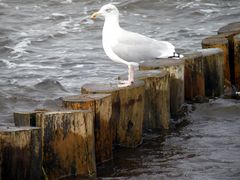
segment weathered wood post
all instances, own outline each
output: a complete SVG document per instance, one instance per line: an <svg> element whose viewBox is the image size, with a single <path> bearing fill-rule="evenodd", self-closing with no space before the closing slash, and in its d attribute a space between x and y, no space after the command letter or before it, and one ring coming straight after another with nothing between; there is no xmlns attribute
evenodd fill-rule
<svg viewBox="0 0 240 180"><path fill-rule="evenodd" d="M35 114L31 112L14 112L14 122L16 126L34 126Z"/></svg>
<svg viewBox="0 0 240 180"><path fill-rule="evenodd" d="M140 70L154 70L158 69L167 71L170 75L170 110L172 117L177 116L179 110L184 102L184 61L180 59L171 59L163 58L161 59L153 60L140 63L140 67L139 65Z"/></svg>
<svg viewBox="0 0 240 180"><path fill-rule="evenodd" d="M145 82L145 91L144 120L143 127L149 129L169 129L170 117L170 96L169 77L169 73L165 71L155 70L150 70L148 71L136 71L135 74L135 79L142 80ZM123 80L127 78L127 74L125 74L121 76L120 75L119 80Z"/></svg>
<svg viewBox="0 0 240 180"><path fill-rule="evenodd" d="M63 107L70 109L77 110L81 110L79 109L86 110L91 110L96 113L95 114L94 128L95 136L95 150L96 162L97 164L105 162L111 159L112 159L112 143L113 139L112 134L111 118L112 112L112 102L111 95L109 94L84 94L82 95L70 96L63 98Z"/></svg>
<svg viewBox="0 0 240 180"><path fill-rule="evenodd" d="M224 73L226 84L226 85L231 84L230 71L229 53L229 43L227 38L226 35L214 35L209 37L208 37L202 40L202 47L205 48L219 48L223 50L224 56Z"/></svg>
<svg viewBox="0 0 240 180"><path fill-rule="evenodd" d="M37 126L41 126L43 133L43 143L44 145L43 150L44 154L43 161L43 167L45 171L45 175L50 179L56 179L68 176L95 176L96 174L95 154L94 143L94 117L95 113L88 111L81 110L75 111L73 110L69 111L47 112L41 115L37 122Z"/></svg>
<svg viewBox="0 0 240 180"><path fill-rule="evenodd" d="M201 53L199 52L189 52L191 53L184 54L185 68L185 72L184 70L185 76L184 74L185 88L185 100L188 101L201 101L205 95L205 82L203 61L203 57Z"/></svg>
<svg viewBox="0 0 240 180"><path fill-rule="evenodd" d="M208 49L204 49L197 51L200 52L202 54L203 58L204 79L205 83L205 95L208 97L218 97L223 95L224 89L224 57L223 52L221 49L217 48L210 48Z"/></svg>
<svg viewBox="0 0 240 180"><path fill-rule="evenodd" d="M14 127L0 126L0 179L4 180L11 179L21 180L23 179L36 180L40 180L43 178L42 173L42 154L41 147L42 149L41 136L41 128L25 127Z"/></svg>
<svg viewBox="0 0 240 180"><path fill-rule="evenodd" d="M235 49L234 38L235 40L234 36L237 36L235 35L240 34L240 22L235 22L237 23L231 23L223 27L218 30L218 34L220 34L228 39L229 45L229 59L230 67L231 79L231 83L234 85L236 85L237 78L236 76L236 72L239 72L238 63L234 61L237 59L234 57L235 53ZM240 76L239 73L238 76Z"/></svg>
<svg viewBox="0 0 240 180"><path fill-rule="evenodd" d="M240 88L240 34L239 34L235 36L234 37L234 61L235 77L235 84L239 92Z"/></svg>
<svg viewBox="0 0 240 180"><path fill-rule="evenodd" d="M113 131L113 143L124 146L129 147L135 147L139 145L142 141L142 127L144 112L144 82L140 81L136 81L135 83L128 87L118 87L117 85L101 84L87 84L83 85L81 90L83 94L112 94L112 115L111 119Z"/></svg>
<svg viewBox="0 0 240 180"><path fill-rule="evenodd" d="M35 111L27 112L14 112L13 114L14 122L15 126L21 127L22 126L29 126L36 127L37 115L48 111L47 109L36 109Z"/></svg>

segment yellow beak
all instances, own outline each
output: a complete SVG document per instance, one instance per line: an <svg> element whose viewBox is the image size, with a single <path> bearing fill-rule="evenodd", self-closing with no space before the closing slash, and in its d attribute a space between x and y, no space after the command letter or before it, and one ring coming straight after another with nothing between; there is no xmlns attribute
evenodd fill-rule
<svg viewBox="0 0 240 180"><path fill-rule="evenodd" d="M92 19L96 19L97 16L101 14L98 12L96 12L94 13L89 17Z"/></svg>

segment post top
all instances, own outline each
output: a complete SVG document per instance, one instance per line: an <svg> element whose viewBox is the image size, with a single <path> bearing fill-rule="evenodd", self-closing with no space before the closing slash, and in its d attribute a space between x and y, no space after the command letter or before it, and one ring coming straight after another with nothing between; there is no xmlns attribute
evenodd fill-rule
<svg viewBox="0 0 240 180"><path fill-rule="evenodd" d="M145 67L153 69L158 69L162 67L162 68L171 66L175 66L179 65L184 64L184 63L183 59L177 59L163 58L159 58L161 59L150 60L139 64L141 65L139 65L141 70L141 67Z"/></svg>
<svg viewBox="0 0 240 180"><path fill-rule="evenodd" d="M25 126L21 127L11 126L0 126L0 132L16 132L25 131L36 130L41 129L39 127L35 127Z"/></svg>
<svg viewBox="0 0 240 180"><path fill-rule="evenodd" d="M220 54L218 53L222 54L223 52L223 50L219 48L208 48L206 49L200 49L196 51L200 52L203 56L208 56L216 54Z"/></svg>
<svg viewBox="0 0 240 180"><path fill-rule="evenodd" d="M50 115L57 114L55 115L60 114L65 114L80 113L92 113L92 110L73 110L64 109L57 111L45 112L44 115Z"/></svg>
<svg viewBox="0 0 240 180"><path fill-rule="evenodd" d="M233 22L235 23L231 23L223 27L222 27L218 30L218 34L231 33L240 33L240 22Z"/></svg>
<svg viewBox="0 0 240 180"><path fill-rule="evenodd" d="M118 87L118 85L116 84L106 84L94 83L84 84L81 89L82 92L87 91L87 92L96 93L112 93L110 92L118 91L124 89L131 89L139 87L144 86L144 82L142 81L136 80L138 81L136 81L131 85L127 87Z"/></svg>
<svg viewBox="0 0 240 180"><path fill-rule="evenodd" d="M144 71L135 71L134 74L134 78L137 79L141 79L141 80L151 77L159 77L161 78L166 76L167 74L168 76L168 72L164 70L146 70ZM127 74L123 74L118 77L119 80L127 79L128 74L126 73Z"/></svg>
<svg viewBox="0 0 240 180"><path fill-rule="evenodd" d="M211 45L224 44L228 44L228 40L226 35L222 34L218 35L216 35L210 36L202 40L202 44L205 45Z"/></svg>
<svg viewBox="0 0 240 180"><path fill-rule="evenodd" d="M111 94L79 94L81 95L76 95L64 97L63 100L63 101L70 102L81 102L92 101L101 99L111 96Z"/></svg>

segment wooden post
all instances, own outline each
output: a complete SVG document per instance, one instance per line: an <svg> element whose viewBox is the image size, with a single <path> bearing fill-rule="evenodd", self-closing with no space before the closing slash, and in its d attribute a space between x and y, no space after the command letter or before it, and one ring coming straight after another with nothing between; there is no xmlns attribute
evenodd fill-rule
<svg viewBox="0 0 240 180"><path fill-rule="evenodd" d="M235 23L231 23L223 27L222 27L218 30L218 34L234 33L238 33L236 34L240 33L240 22L233 22Z"/></svg>
<svg viewBox="0 0 240 180"><path fill-rule="evenodd" d="M204 96L205 98L205 84L203 62L203 57L201 53L199 52L191 52L187 54L184 54L185 67L185 71L184 80L186 82L185 85L185 100L192 102L193 101L200 102L198 101L202 102L203 98Z"/></svg>
<svg viewBox="0 0 240 180"><path fill-rule="evenodd" d="M31 112L14 112L13 117L14 115L14 122L15 126L21 127L22 126L29 126L36 127L37 115L37 114L46 112L49 110L43 109L36 109L35 111Z"/></svg>
<svg viewBox="0 0 240 180"><path fill-rule="evenodd" d="M47 112L41 115L42 118L38 119L37 125L42 126L43 134L43 142L44 146L43 149L44 153L43 164L46 176L50 179L56 179L61 178L67 176L95 176L96 174L95 154L94 145L94 130L93 126L94 122L94 117L95 113L88 111L73 111L67 110L69 111L53 112Z"/></svg>
<svg viewBox="0 0 240 180"><path fill-rule="evenodd" d="M202 40L202 47L205 48L219 48L223 50L224 56L224 72L225 80L226 84L225 85L231 84L230 71L229 54L229 43L227 38L226 35L215 35L208 37Z"/></svg>
<svg viewBox="0 0 240 180"><path fill-rule="evenodd" d="M34 126L35 122L34 123L35 119L35 113L31 112L14 112L14 122L16 126Z"/></svg>
<svg viewBox="0 0 240 180"><path fill-rule="evenodd" d="M223 95L224 89L224 69L223 71L224 63L224 57L223 52L221 49L217 48L208 48L210 49L205 49L199 50L203 57L204 78L205 82L205 95L208 97L218 97Z"/></svg>
<svg viewBox="0 0 240 180"><path fill-rule="evenodd" d="M231 23L223 27L218 30L218 34L220 34L228 39L229 43L229 62L231 78L231 84L236 85L236 79L235 75L236 75L235 71L238 71L237 67L235 67L235 60L234 56L235 54L234 36L238 34L240 34L240 22L235 22L237 23Z"/></svg>
<svg viewBox="0 0 240 180"><path fill-rule="evenodd" d="M70 96L63 98L63 107L70 109L77 110L81 110L79 109L86 110L91 110L96 113L95 114L94 128L95 134L95 150L96 162L97 164L105 162L111 159L112 159L112 143L113 139L112 134L111 117L112 113L112 104L111 95L109 94L83 94L85 95Z"/></svg>
<svg viewBox="0 0 240 180"><path fill-rule="evenodd" d="M41 132L40 128L26 127L14 127L0 126L0 179L5 180L9 179L20 180L24 179L35 180L40 180L43 178L42 173L42 157L41 146L42 148L41 139Z"/></svg>
<svg viewBox="0 0 240 180"><path fill-rule="evenodd" d="M170 73L170 110L171 114L173 117L177 116L179 110L184 102L184 61L179 59L170 59L164 58L162 59L152 60L144 62L140 64L140 70L152 70L156 69L165 70Z"/></svg>
<svg viewBox="0 0 240 180"><path fill-rule="evenodd" d="M239 34L235 36L234 37L234 62L235 78L235 84L237 88L238 91L240 91L240 34Z"/></svg>
<svg viewBox="0 0 240 180"><path fill-rule="evenodd" d="M112 95L112 115L111 119L113 130L113 142L116 144L128 147L135 147L139 145L142 141L142 127L144 112L144 82L140 81L136 81L134 84L128 87L121 87L121 88L116 85L100 84L87 84L83 85L82 90L82 94L99 94L106 93Z"/></svg>
<svg viewBox="0 0 240 180"><path fill-rule="evenodd" d="M143 127L149 129L169 129L170 117L170 98L169 77L169 73L165 71L155 70L151 70L147 71L136 71L135 74L135 79L142 80L145 82L145 98L144 103L145 101L144 110L144 120ZM121 76L120 75L119 80L123 80L127 78L127 74L125 74Z"/></svg>

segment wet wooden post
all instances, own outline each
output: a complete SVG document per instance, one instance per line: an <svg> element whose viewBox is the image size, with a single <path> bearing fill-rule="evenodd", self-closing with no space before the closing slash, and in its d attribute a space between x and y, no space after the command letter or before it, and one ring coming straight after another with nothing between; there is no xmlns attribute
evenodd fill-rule
<svg viewBox="0 0 240 180"><path fill-rule="evenodd" d="M188 101L193 102L191 101L198 102L202 102L204 97L205 97L205 81L203 63L203 57L201 53L199 52L189 52L191 53L184 54L185 68L184 74L185 88L185 100Z"/></svg>
<svg viewBox="0 0 240 180"><path fill-rule="evenodd" d="M5 179L14 179L19 180L23 179L36 180L40 180L43 178L42 173L42 154L41 147L42 149L41 136L41 128L25 127L14 127L0 126L0 179L4 180Z"/></svg>
<svg viewBox="0 0 240 180"><path fill-rule="evenodd" d="M208 97L219 97L223 95L224 89L224 64L224 57L223 52L221 49L217 48L211 48L207 49L203 49L198 51L199 52L202 54L203 58L204 79L205 81L205 95Z"/></svg>
<svg viewBox="0 0 240 180"><path fill-rule="evenodd" d="M234 22L236 23L231 23L223 27L218 30L218 34L219 34L226 37L228 39L229 45L229 62L231 78L231 84L236 85L236 72L239 72L238 63L235 63L236 58L234 57L235 53L235 49L234 38L235 40L234 36L237 36L235 35L240 34L240 22Z"/></svg>
<svg viewBox="0 0 240 180"><path fill-rule="evenodd" d="M13 114L14 122L15 126L21 127L22 126L29 126L36 127L37 116L39 113L43 113L49 111L45 109L36 109L35 111L27 112L14 112Z"/></svg>
<svg viewBox="0 0 240 180"><path fill-rule="evenodd" d="M240 34L239 34L235 36L234 37L234 62L235 78L235 84L237 88L238 91L240 91Z"/></svg>
<svg viewBox="0 0 240 180"><path fill-rule="evenodd" d="M130 147L135 147L142 143L142 127L144 112L144 82L140 81L136 81L134 84L128 87L118 87L115 83L114 85L106 84L87 84L83 85L81 90L83 94L104 94L104 93L112 95L112 115L111 120L113 132L113 143L123 146Z"/></svg>
<svg viewBox="0 0 240 180"><path fill-rule="evenodd" d="M112 102L111 95L109 94L84 94L82 95L70 96L63 98L63 107L70 109L77 110L81 110L79 109L86 110L91 110L96 113L95 114L94 128L95 134L95 149L96 163L99 164L107 161L111 159L112 159L112 143L113 139L112 134L111 117L112 113Z"/></svg>
<svg viewBox="0 0 240 180"><path fill-rule="evenodd" d="M177 116L178 112L181 108L181 107L184 102L184 61L179 59L162 58L162 59L153 60L140 63L140 67L139 65L140 70L154 70L158 69L167 71L170 75L170 110L171 114L173 117Z"/></svg>
<svg viewBox="0 0 240 180"><path fill-rule="evenodd" d="M165 71L155 70L151 70L147 71L136 71L134 75L135 75L135 79L142 80L145 82L145 95L144 116L144 120L143 127L147 129L169 129L170 117L170 102L169 73ZM127 78L127 74L125 74L121 76L120 75L119 80L123 80Z"/></svg>
<svg viewBox="0 0 240 180"><path fill-rule="evenodd" d="M43 151L44 155L43 160L43 165L45 176L49 179L56 179L68 176L96 176L95 150L94 147L94 117L95 113L91 111L80 110L76 111L72 110L65 110L67 111L48 112L41 114L41 118L39 118L37 122L37 126L41 126L43 134Z"/></svg>
<svg viewBox="0 0 240 180"><path fill-rule="evenodd" d="M34 126L35 114L31 112L14 112L14 122L16 126Z"/></svg>
<svg viewBox="0 0 240 180"><path fill-rule="evenodd" d="M226 81L225 85L231 84L230 71L229 53L229 43L227 38L226 35L215 35L208 37L202 40L202 47L205 48L219 48L223 50L224 56L224 69L225 83Z"/></svg>

